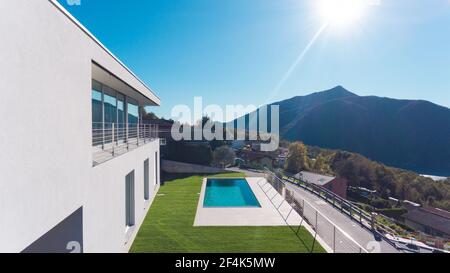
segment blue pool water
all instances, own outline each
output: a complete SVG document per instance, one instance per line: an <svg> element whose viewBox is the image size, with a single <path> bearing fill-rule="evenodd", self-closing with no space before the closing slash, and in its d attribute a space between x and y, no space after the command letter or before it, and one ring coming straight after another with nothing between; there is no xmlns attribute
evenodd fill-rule
<svg viewBox="0 0 450 273"><path fill-rule="evenodd" d="M261 207L260 204L255 196L246 179L208 179L207 182L205 195L204 202L204 207Z"/></svg>

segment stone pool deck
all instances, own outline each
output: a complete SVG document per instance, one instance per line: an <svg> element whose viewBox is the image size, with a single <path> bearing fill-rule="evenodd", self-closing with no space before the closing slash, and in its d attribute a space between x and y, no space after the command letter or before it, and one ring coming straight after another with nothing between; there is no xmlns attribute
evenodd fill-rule
<svg viewBox="0 0 450 273"><path fill-rule="evenodd" d="M205 194L207 178L203 182L195 219L194 226L286 226L287 224L282 215L286 218L289 225L301 225L302 219L299 214L293 210L290 205L285 202L283 197L262 177L245 178L259 202L261 206L260 208L204 208L203 205Z"/></svg>

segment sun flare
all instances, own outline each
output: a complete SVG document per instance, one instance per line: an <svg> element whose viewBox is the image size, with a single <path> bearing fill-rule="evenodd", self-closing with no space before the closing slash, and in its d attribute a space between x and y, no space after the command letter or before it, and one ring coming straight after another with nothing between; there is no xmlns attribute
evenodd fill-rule
<svg viewBox="0 0 450 273"><path fill-rule="evenodd" d="M318 0L318 8L319 14L324 22L325 23L331 26L339 26L339 27L352 25L358 21L364 16L365 8L365 0Z"/></svg>

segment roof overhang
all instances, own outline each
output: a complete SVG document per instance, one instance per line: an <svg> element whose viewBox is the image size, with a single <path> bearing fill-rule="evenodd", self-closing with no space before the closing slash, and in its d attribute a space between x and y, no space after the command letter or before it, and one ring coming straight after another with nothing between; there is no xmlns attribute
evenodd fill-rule
<svg viewBox="0 0 450 273"><path fill-rule="evenodd" d="M127 84L116 76L105 69L98 64L92 61L92 78L97 81L108 86L121 93L137 101L138 101L139 105L144 106L158 106L160 101L156 102L154 98L151 97L152 93L148 90L148 96L145 94L138 91Z"/></svg>

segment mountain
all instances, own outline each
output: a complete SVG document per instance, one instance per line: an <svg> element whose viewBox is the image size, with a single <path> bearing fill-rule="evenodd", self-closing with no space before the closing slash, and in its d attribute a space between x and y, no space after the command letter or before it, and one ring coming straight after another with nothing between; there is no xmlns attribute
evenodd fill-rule
<svg viewBox="0 0 450 273"><path fill-rule="evenodd" d="M411 170L421 173L450 176L450 109L423 100L401 100L371 96L359 96L347 90L340 85L330 90L297 97L271 104L280 106L280 134L282 138L292 141L300 140L309 145L332 149L339 149L361 154L373 160L381 162L387 165Z"/></svg>

